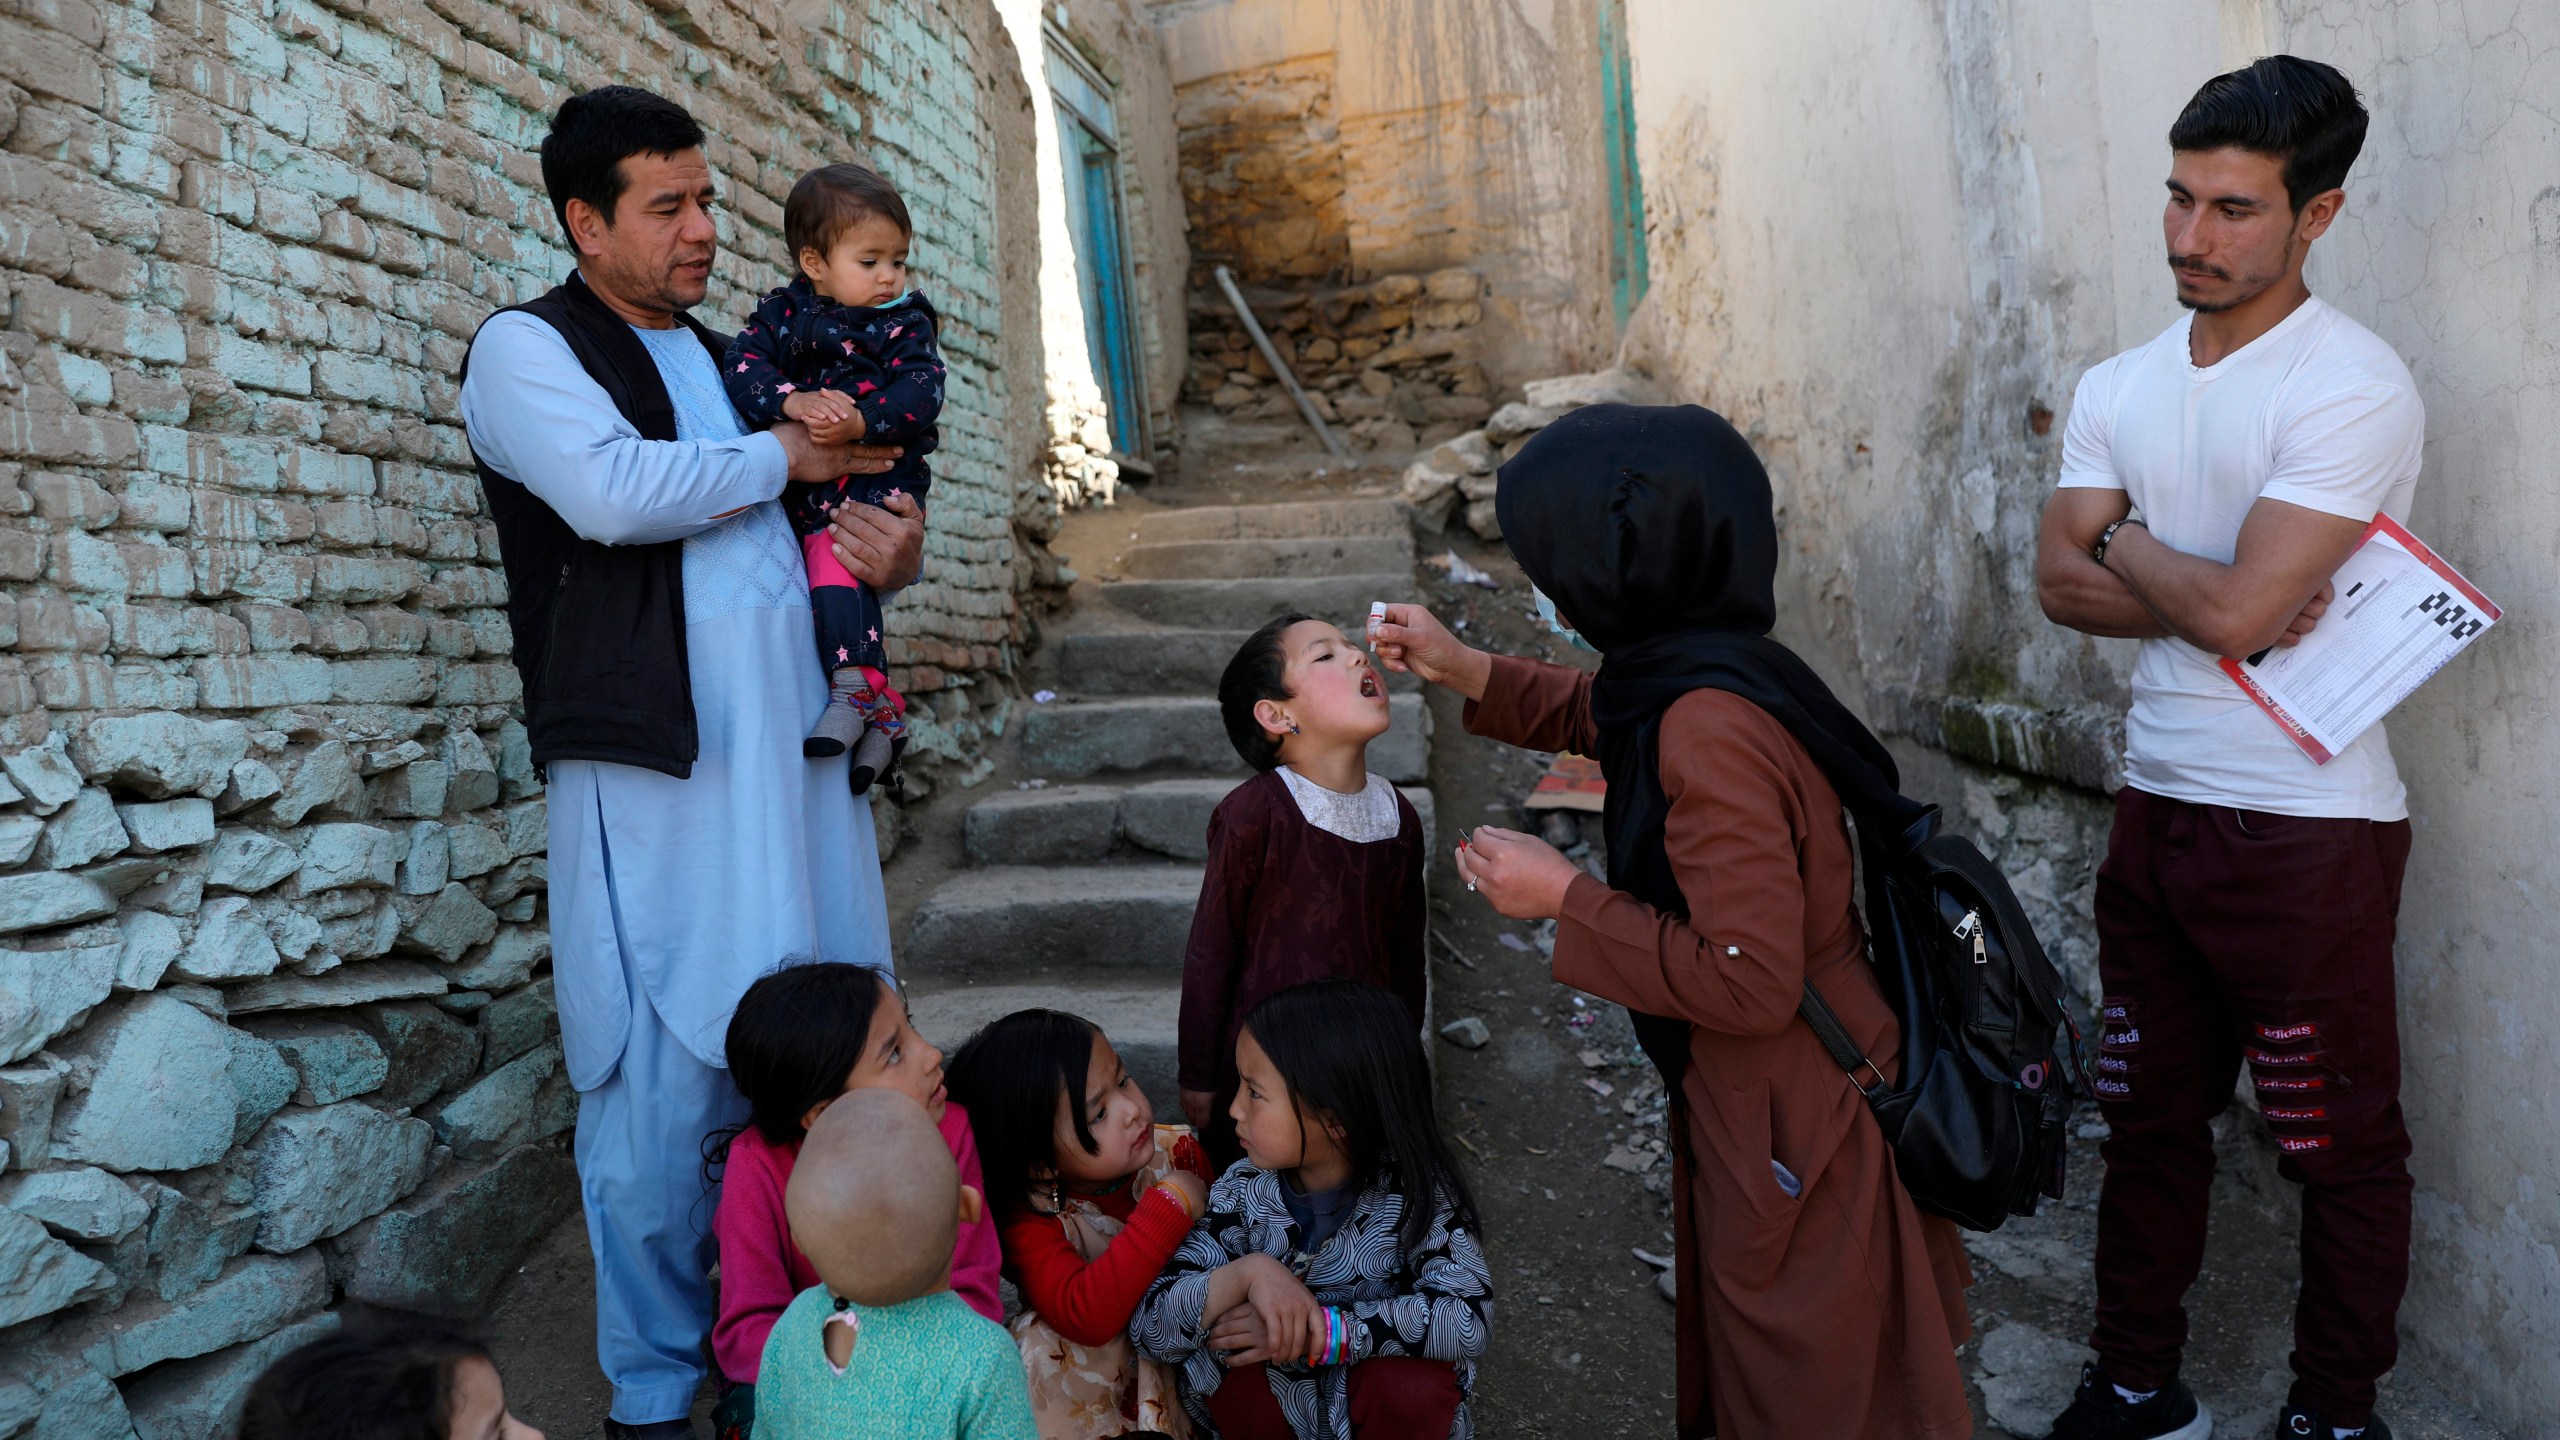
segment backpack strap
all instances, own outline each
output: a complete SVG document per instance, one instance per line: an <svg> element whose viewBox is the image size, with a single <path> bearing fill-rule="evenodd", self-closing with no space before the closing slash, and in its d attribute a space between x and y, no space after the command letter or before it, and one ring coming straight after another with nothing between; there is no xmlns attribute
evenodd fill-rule
<svg viewBox="0 0 2560 1440"><path fill-rule="evenodd" d="M1888 1098L1892 1092L1891 1082L1853 1040L1834 1012L1808 978L1797 1010L1834 1061L1847 1075L1852 1086L1873 1106ZM1875 1077L1872 1085L1859 1084L1857 1073L1862 1067Z"/></svg>

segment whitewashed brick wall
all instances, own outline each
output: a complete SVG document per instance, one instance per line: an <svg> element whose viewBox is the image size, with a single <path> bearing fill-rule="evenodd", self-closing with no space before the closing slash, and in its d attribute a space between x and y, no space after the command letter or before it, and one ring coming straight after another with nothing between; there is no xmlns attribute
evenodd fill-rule
<svg viewBox="0 0 2560 1440"><path fill-rule="evenodd" d="M0 687L0 1437L198 1437L218 1432L250 1375L322 1327L340 1296L473 1306L576 1201L561 1136L574 1115L551 1013L544 920L544 806L519 723L498 553L454 414L454 371L479 320L566 274L532 149L562 97L601 83L639 83L680 99L704 121L727 204L724 259L706 308L731 323L781 274L780 200L809 165L862 157L899 182L917 218L920 275L946 316L952 380L924 580L895 605L891 653L939 755L970 759L1015 638L1016 486L1036 448L998 364L1016 259L999 253L998 198L1029 111L986 0L526 4L431 0L0 0Z"/></svg>

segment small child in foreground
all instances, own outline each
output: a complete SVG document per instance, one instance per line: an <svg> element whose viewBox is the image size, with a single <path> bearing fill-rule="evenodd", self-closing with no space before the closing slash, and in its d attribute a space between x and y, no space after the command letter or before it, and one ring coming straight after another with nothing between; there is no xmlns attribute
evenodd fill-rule
<svg viewBox="0 0 2560 1440"><path fill-rule="evenodd" d="M1183 1437L1190 1429L1167 1368L1133 1354L1126 1332L1139 1300L1206 1208L1207 1166L1197 1141L1183 1128L1152 1125L1152 1107L1104 1034L1087 1020L1055 1010L1025 1010L992 1022L962 1046L951 1061L951 1091L969 1106L984 1161L988 1205L999 1217L1007 1272L1021 1291L1023 1311L1012 1323L1042 1440L1097 1440L1141 1431Z"/></svg>
<svg viewBox="0 0 2560 1440"><path fill-rule="evenodd" d="M921 503L931 483L925 456L936 449L946 370L937 348L938 314L919 292L909 289L910 216L894 186L868 168L848 163L815 168L797 180L785 203L784 239L799 273L788 284L769 293L730 345L722 371L733 405L749 423L764 427L786 417L803 423L817 442L899 445L905 453L884 475L786 485L783 506L802 544L820 658L830 682L830 701L803 746L807 756L834 756L853 748L852 787L862 793L892 762L905 737L904 700L888 685L880 599L837 560L828 529L834 509L849 500L876 505L901 489Z"/></svg>
<svg viewBox="0 0 2560 1440"><path fill-rule="evenodd" d="M242 1405L239 1440L543 1440L542 1433L513 1416L488 1346L475 1332L443 1316L377 1311L351 1316L341 1329L301 1345L274 1361L254 1382Z"/></svg>
<svg viewBox="0 0 2560 1440"><path fill-rule="evenodd" d="M1210 817L1206 873L1185 955L1178 1073L1182 1104L1216 1166L1226 1167L1241 1155L1227 1111L1236 1087L1235 1048L1241 1017L1266 997L1303 981L1347 977L1391 992L1401 999L1417 1032L1423 1021L1427 971L1424 872L1426 842L1417 812L1387 780L1366 768L1366 746L1390 727L1390 708L1383 678L1335 625L1290 613L1255 630L1232 658L1218 686L1222 720L1239 754L1260 774L1231 791Z"/></svg>
<svg viewBox="0 0 2560 1440"><path fill-rule="evenodd" d="M792 1238L810 1258L821 1281L799 1294L774 1325L763 1348L758 1440L844 1440L848 1437L898 1437L902 1440L1034 1440L1034 1429L1016 1349L1000 1325L975 1312L951 1290L953 1236L981 1216L980 1192L964 1184L930 1117L910 1097L882 1089L848 1092L813 1123L785 1193Z"/></svg>
<svg viewBox="0 0 2560 1440"><path fill-rule="evenodd" d="M1130 1331L1140 1353L1181 1367L1182 1395L1191 1417L1228 1440L1424 1440L1473 1436L1469 1406L1475 1363L1490 1348L1491 1286L1475 1203L1437 1127L1427 1064L1414 1028L1396 999L1354 982L1324 980L1283 991L1253 1009L1238 1037L1239 1090L1233 1113L1247 1156L1213 1185L1207 1213L1141 1302Z"/></svg>
<svg viewBox="0 0 2560 1440"><path fill-rule="evenodd" d="M941 1053L915 1031L904 1000L885 973L867 966L825 962L788 965L757 980L740 1000L724 1039L731 1077L750 1106L745 1127L714 1139L714 1162L721 1167L721 1196L712 1221L720 1265L719 1299L711 1343L715 1363L730 1386L715 1417L715 1433L725 1436L755 1433L760 1364L769 1333L792 1299L821 1278L786 1220L786 1195L808 1134L823 1114L847 1097L885 1088L912 1099L936 1129L964 1185L982 1186L968 1111L945 1098ZM1000 1249L993 1226L983 1217L960 1224L951 1244L951 1286L965 1305L1001 1324Z"/></svg>

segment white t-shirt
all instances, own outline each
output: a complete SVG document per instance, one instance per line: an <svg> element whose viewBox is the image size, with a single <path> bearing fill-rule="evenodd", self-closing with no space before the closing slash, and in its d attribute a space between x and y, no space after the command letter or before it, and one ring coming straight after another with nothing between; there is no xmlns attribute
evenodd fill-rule
<svg viewBox="0 0 2560 1440"><path fill-rule="evenodd" d="M2060 487L2123 489L2154 537L2180 551L2228 564L2249 508L2264 497L2363 522L2381 511L2404 521L2420 467L2425 413L2402 360L2379 338L2315 296L2264 335L2209 368L2190 364L2190 315L2151 342L2092 367L2079 383L2067 425ZM2146 792L2187 802L2302 816L2396 820L2406 817L2405 795L2381 724L2373 726L2324 766L2312 763L2218 666L2218 658L2178 638L2143 640L2133 675L2127 734L2127 782Z"/></svg>

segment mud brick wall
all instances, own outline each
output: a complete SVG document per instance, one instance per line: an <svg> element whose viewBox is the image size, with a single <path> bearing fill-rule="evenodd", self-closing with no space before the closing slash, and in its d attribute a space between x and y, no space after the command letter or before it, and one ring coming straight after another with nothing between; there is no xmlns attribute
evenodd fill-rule
<svg viewBox="0 0 2560 1440"><path fill-rule="evenodd" d="M0 764L0 1436L172 1440L218 1434L247 1381L273 1355L326 1327L340 1297L475 1307L576 1198L563 1134L573 1120L546 975L544 804L518 720L498 553L455 417L454 371L478 320L567 272L530 149L567 93L622 80L677 96L704 121L726 201L726 254L707 309L732 322L780 272L780 201L805 166L858 155L900 182L917 218L921 277L944 312L953 377L924 580L896 605L893 650L931 746L965 758L1014 635L1014 477L1034 473L1039 387L1025 416L997 362L1032 267L1006 250L997 210L1025 195L1029 143L986 118L1027 114L1019 71L983 0L772 6L709 0L517 5L470 0L4 0L0 12Z"/></svg>

